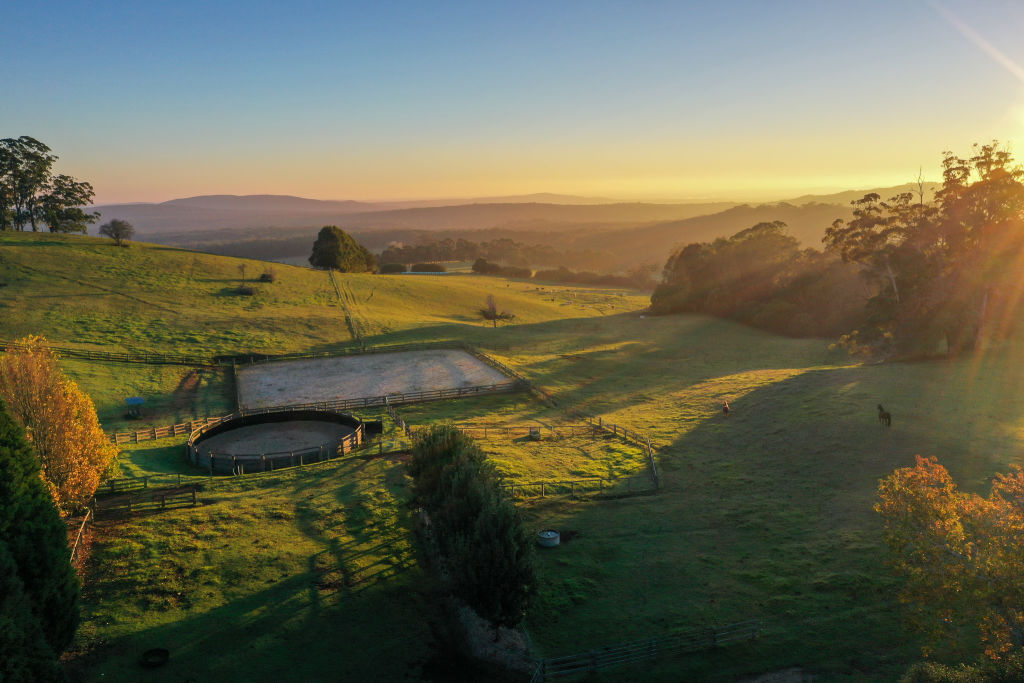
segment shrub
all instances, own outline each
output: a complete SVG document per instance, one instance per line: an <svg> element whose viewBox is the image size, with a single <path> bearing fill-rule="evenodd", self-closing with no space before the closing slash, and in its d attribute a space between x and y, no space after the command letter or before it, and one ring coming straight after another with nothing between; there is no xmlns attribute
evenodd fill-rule
<svg viewBox="0 0 1024 683"><path fill-rule="evenodd" d="M276 271L272 268L267 268L259 277L259 281L262 282L272 283L276 281Z"/></svg>
<svg viewBox="0 0 1024 683"><path fill-rule="evenodd" d="M440 273L447 272L446 268L443 264L435 263L415 263L410 268L410 272L414 272L429 273L436 272Z"/></svg>
<svg viewBox="0 0 1024 683"><path fill-rule="evenodd" d="M241 285L234 291L239 295L246 296L250 296L255 295L256 291L252 286L246 285Z"/></svg>
<svg viewBox="0 0 1024 683"><path fill-rule="evenodd" d="M384 263L379 268L379 273L383 274L404 273L407 271L406 265L402 263Z"/></svg>

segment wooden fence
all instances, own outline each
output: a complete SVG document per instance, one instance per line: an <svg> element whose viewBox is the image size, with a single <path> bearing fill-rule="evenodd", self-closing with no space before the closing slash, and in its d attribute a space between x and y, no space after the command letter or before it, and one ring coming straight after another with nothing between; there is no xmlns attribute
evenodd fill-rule
<svg viewBox="0 0 1024 683"><path fill-rule="evenodd" d="M71 547L70 563L73 565L77 556L78 551L86 528L93 516L93 509L88 509L80 525L74 541Z"/></svg>
<svg viewBox="0 0 1024 683"><path fill-rule="evenodd" d="M198 505L198 485L191 484L178 488L168 488L144 490L138 493L128 493L117 496L101 498L94 496L91 507L95 517L125 516L137 513L149 512L186 507L193 507Z"/></svg>
<svg viewBox="0 0 1024 683"><path fill-rule="evenodd" d="M646 475L622 477L588 477L571 479L532 481L504 480L499 487L512 498L545 497L549 495L568 495L574 498L580 495L594 494L613 497L653 493L658 491L657 481ZM592 436L605 432L595 425L590 424L549 427L532 424L522 425L464 425L454 424L456 428L472 438L509 438L527 436L542 437L544 432L554 436ZM385 409L396 425L410 438L414 438L418 429L407 423L389 402Z"/></svg>
<svg viewBox="0 0 1024 683"><path fill-rule="evenodd" d="M115 443L133 443L183 434L190 434L199 428L220 423L226 420L242 416L263 414L288 410L322 410L345 411L362 408L379 407L389 404L404 404L461 398L469 396L511 392L521 390L522 386L518 381L512 380L496 384L404 393L394 393L384 396L362 397L311 403L294 404L262 408L242 409L229 415L204 418L185 423L112 434L110 438Z"/></svg>
<svg viewBox="0 0 1024 683"><path fill-rule="evenodd" d="M180 435L190 434L201 427L210 424L216 424L223 420L224 416L198 418L188 422L127 432L114 433L110 435L111 441L116 444L132 443Z"/></svg>
<svg viewBox="0 0 1024 683"><path fill-rule="evenodd" d="M530 683L539 683L548 679L594 672L666 656L703 651L757 638L762 628L760 621L752 620L717 628L695 629L681 633L620 643L573 655L541 659Z"/></svg>
<svg viewBox="0 0 1024 683"><path fill-rule="evenodd" d="M176 365L205 366L215 365L214 359L205 357L145 352L127 351L116 352L74 348L54 345L47 345L44 347L61 356L80 358L87 360L92 360L116 362L128 362L159 365L166 364ZM0 346L5 348L24 349L28 347L11 341L0 340Z"/></svg>

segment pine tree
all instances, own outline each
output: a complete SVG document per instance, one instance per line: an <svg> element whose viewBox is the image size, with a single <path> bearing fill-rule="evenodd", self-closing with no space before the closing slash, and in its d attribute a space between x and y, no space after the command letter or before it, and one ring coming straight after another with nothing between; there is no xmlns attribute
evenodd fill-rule
<svg viewBox="0 0 1024 683"><path fill-rule="evenodd" d="M0 543L4 546L1 554L10 559L0 562L0 584L13 592L3 599L3 608L14 612L2 614L7 623L25 623L16 594L20 585L48 648L55 653L62 652L70 643L78 623L78 605L79 583L71 565L66 528L41 478L39 461L25 437L22 429L8 413L5 405L0 401ZM24 626L21 636L8 630L4 637L30 637L33 629Z"/></svg>

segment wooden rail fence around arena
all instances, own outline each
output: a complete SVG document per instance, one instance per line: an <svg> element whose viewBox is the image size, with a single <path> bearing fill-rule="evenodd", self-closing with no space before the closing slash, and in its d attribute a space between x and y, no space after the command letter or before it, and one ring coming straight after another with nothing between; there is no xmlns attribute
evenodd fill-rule
<svg viewBox="0 0 1024 683"><path fill-rule="evenodd" d="M761 622L756 619L724 626L689 630L680 633L619 643L567 656L540 659L530 683L539 683L555 678L591 673L672 655L699 652L757 638L762 630Z"/></svg>
<svg viewBox="0 0 1024 683"><path fill-rule="evenodd" d="M402 404L461 398L471 396L518 391L523 387L517 380L510 380L502 383L426 391L389 394L385 396L362 397L319 402L251 409L242 409L229 415L203 418L184 423L111 434L110 438L115 444L134 443L183 434L190 434L199 428L220 423L237 417L289 410L324 410L345 411L363 408L384 406L389 401L393 404Z"/></svg>
<svg viewBox="0 0 1024 683"><path fill-rule="evenodd" d="M61 355L92 360L201 366L223 365L229 366L380 353L391 353L437 349L456 349L466 351L513 380L495 385L431 391L358 398L307 404L301 407L346 410L362 407L381 406L388 400L395 404L465 397L477 393L493 393L526 389L545 402L572 417L583 420L598 428L635 443L646 450L649 468L656 487L660 489L661 479L650 439L644 434L613 423L605 423L603 419L570 406L564 406L551 394L508 366L465 342L457 340L445 340L434 342L420 342L386 346L365 346L361 339L358 345L317 353L267 354L249 354L206 357L129 351L115 352L73 348L51 345L47 347ZM130 443L193 432L193 424L200 420L189 422L114 434L110 437L116 443ZM22 346L9 341L0 342L9 348L22 348ZM203 418L208 421L224 418Z"/></svg>

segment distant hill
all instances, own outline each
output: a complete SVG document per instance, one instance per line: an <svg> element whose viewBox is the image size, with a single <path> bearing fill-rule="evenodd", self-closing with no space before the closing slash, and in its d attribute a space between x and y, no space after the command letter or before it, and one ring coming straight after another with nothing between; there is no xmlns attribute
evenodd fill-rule
<svg viewBox="0 0 1024 683"><path fill-rule="evenodd" d="M549 203L533 201L518 201L526 198L495 203L486 200L456 205L426 206L418 202L378 203L314 200L288 196L264 195L241 196L215 195L178 199L160 203L100 205L93 207L100 212L104 222L114 218L130 221L140 235L153 236L162 233L271 227L318 227L328 223L347 228L380 229L477 229L511 226L540 221L550 224L597 222L610 223L677 219L720 211L736 204L730 201L699 204L595 203ZM560 195L531 195L576 202L591 201L586 198Z"/></svg>
<svg viewBox="0 0 1024 683"><path fill-rule="evenodd" d="M754 206L746 205L736 206L714 214L651 224L634 228L608 231L595 235L579 236L572 247L582 249L587 245L611 250L621 263L655 263L662 265L676 248L690 243L711 241L719 237L727 237L761 222L782 221L786 223L790 233L806 247L822 248L821 240L827 227L837 218L848 218L851 214L850 207L837 204L811 203L800 206L787 203Z"/></svg>
<svg viewBox="0 0 1024 683"><path fill-rule="evenodd" d="M888 199L900 193L909 192L916 195L919 189L917 183L912 182L892 187L876 188L864 190L851 190L831 194L817 195L803 195L793 199L785 200L786 203L801 205L811 203L838 204L848 205L853 201L859 200L865 195L871 193L877 193L884 199ZM942 185L936 182L925 182L923 185L925 202L933 200L935 190Z"/></svg>

